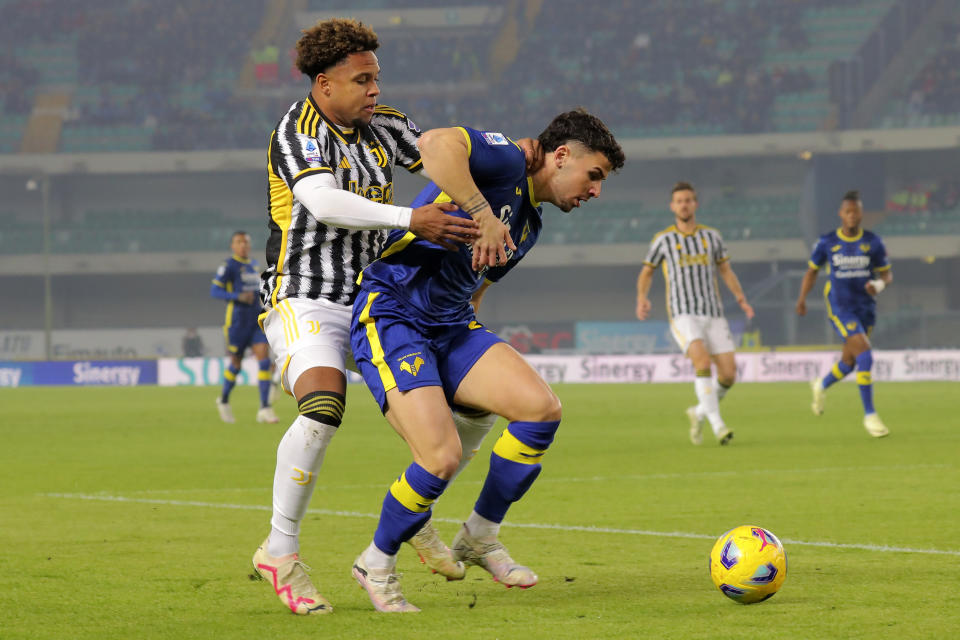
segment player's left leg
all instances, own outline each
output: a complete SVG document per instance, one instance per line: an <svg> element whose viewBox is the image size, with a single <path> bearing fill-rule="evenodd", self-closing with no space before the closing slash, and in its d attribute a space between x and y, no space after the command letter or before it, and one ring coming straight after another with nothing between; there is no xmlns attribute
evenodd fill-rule
<svg viewBox="0 0 960 640"><path fill-rule="evenodd" d="M735 358L735 347L729 325L726 319L722 317L712 317L707 320L704 332L704 344L712 362L716 367L715 399L717 416L719 416L719 404L736 382L737 370ZM723 425L719 430L714 426L714 432L720 444L725 445L729 443L733 437L733 432L725 423L721 416L720 421ZM697 408L698 414L702 411L701 419L709 416L702 404ZM714 401L708 399L708 406L712 405ZM715 422L711 421L712 427Z"/></svg>
<svg viewBox="0 0 960 640"><path fill-rule="evenodd" d="M890 432L880 419L875 409L873 401L872 371L873 357L868 335L873 325L873 318L872 313L863 313L859 319L857 332L850 335L845 344L845 350L849 351L855 358L857 369L857 382L864 412L863 426L872 437L884 437Z"/></svg>
<svg viewBox="0 0 960 640"><path fill-rule="evenodd" d="M508 586L531 587L538 581L537 575L529 568L515 562L498 539L500 526L510 506L523 497L541 471L541 461L553 440L561 419L561 403L547 384L517 352L504 343L498 341L487 349L470 367L459 383L453 400L459 404L481 408L508 419L508 424L492 450L488 474L473 511L453 542L454 557L467 563L481 566L490 572L496 580Z"/></svg>

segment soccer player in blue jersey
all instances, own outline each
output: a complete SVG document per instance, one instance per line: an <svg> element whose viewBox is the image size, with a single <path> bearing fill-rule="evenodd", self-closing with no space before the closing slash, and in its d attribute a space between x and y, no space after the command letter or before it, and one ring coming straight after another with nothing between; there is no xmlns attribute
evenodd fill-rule
<svg viewBox="0 0 960 640"><path fill-rule="evenodd" d="M245 231L236 231L231 238L232 256L226 259L218 269L213 279L210 291L211 296L227 301L224 331L230 363L223 373L223 383L221 395L217 397L216 404L221 420L227 423L234 423L235 419L229 403L229 398L239 373L244 352L249 347L258 361L258 382L260 398L260 407L256 415L257 422L277 423L278 419L271 405L270 396L272 383L271 366L266 337L258 323L258 317L262 310L259 299L260 275L256 260L250 258L250 237Z"/></svg>
<svg viewBox="0 0 960 640"><path fill-rule="evenodd" d="M492 451L488 475L472 512L453 540L453 560L484 568L505 586L531 587L538 579L534 571L514 561L498 538L499 527L510 505L522 497L540 473L542 459L554 439L561 417L561 404L549 386L520 355L477 321L476 311L487 288L505 276L532 248L542 229L540 201L550 202L565 212L600 194L603 179L623 165L624 153L603 122L580 109L558 115L538 138L545 152L545 163L528 174L522 150L504 134L461 127L429 131L420 139L421 158L433 182L413 203L456 202L460 215L480 220L492 214L508 228L510 239L489 268L465 246L454 253L402 230L391 232L380 259L364 269L359 279L361 290L354 303L351 342L359 369L389 422L408 444L414 459L387 491L373 541L354 562L353 576L366 589L376 610L390 612L417 611L404 597L394 570L399 546L427 523L434 503L461 467L465 452L449 407L460 406L505 417L508 424Z"/></svg>
<svg viewBox="0 0 960 640"><path fill-rule="evenodd" d="M796 308L797 313L802 316L806 314L806 298L813 287L820 269L827 264L828 280L824 289L827 315L834 329L844 341L841 358L823 378L811 381L813 397L812 408L815 415L821 415L824 410L826 389L857 368L856 377L865 414L863 425L870 435L882 438L890 433L874 409L871 371L873 358L869 338L876 316L876 298L892 281L892 273L883 242L875 233L861 228L863 208L858 191L850 191L844 195L839 213L842 224L839 228L821 236L815 245L809 263L809 268L802 281Z"/></svg>

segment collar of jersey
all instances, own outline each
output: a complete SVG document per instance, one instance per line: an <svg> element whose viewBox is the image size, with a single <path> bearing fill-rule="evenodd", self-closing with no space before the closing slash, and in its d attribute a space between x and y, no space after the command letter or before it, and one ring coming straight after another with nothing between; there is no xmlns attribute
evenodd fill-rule
<svg viewBox="0 0 960 640"><path fill-rule="evenodd" d="M528 194L531 205L535 208L540 207L541 203L535 199L535 197L533 185L532 178L528 176L527 178L528 188Z"/></svg>
<svg viewBox="0 0 960 640"><path fill-rule="evenodd" d="M847 242L855 242L861 239L863 235L863 228L861 227L857 235L853 237L849 237L844 234L842 227L837 229L836 234L838 238L842 241Z"/></svg>
<svg viewBox="0 0 960 640"><path fill-rule="evenodd" d="M701 227L698 223L691 232L684 232L679 229L675 223L667 230L673 230L685 237L689 237L695 234Z"/></svg>
<svg viewBox="0 0 960 640"><path fill-rule="evenodd" d="M320 108L315 101L312 94L308 94L307 98L314 109L315 109L330 131L345 144L355 144L359 142L360 138L359 127L354 128L352 132L348 134L343 132L339 126L332 122Z"/></svg>
<svg viewBox="0 0 960 640"><path fill-rule="evenodd" d="M232 258L236 261L245 264L250 264L251 260L248 258L246 259L239 256L233 253Z"/></svg>

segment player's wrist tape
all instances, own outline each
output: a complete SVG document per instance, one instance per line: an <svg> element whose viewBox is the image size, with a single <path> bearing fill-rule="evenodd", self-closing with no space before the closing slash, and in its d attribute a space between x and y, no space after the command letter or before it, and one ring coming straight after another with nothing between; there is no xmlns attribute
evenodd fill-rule
<svg viewBox="0 0 960 640"><path fill-rule="evenodd" d="M869 284L871 284L877 295L885 289L886 284L883 280L878 278L870 281Z"/></svg>

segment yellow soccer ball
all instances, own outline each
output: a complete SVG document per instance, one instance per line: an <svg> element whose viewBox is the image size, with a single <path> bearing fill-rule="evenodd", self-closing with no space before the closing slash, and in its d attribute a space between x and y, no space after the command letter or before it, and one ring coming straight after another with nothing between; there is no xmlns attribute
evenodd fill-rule
<svg viewBox="0 0 960 640"><path fill-rule="evenodd" d="M710 554L710 575L717 588L732 600L744 604L760 602L771 597L781 588L787 574L787 557L780 540L769 530L754 525L743 525L726 532L718 538Z"/></svg>

